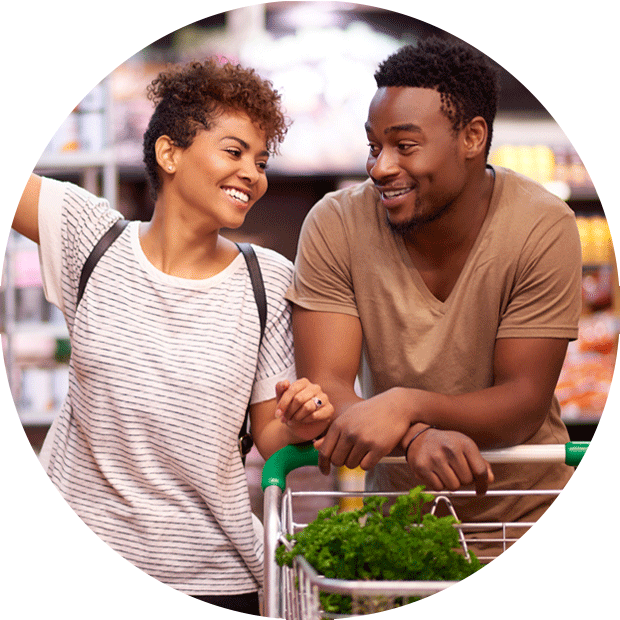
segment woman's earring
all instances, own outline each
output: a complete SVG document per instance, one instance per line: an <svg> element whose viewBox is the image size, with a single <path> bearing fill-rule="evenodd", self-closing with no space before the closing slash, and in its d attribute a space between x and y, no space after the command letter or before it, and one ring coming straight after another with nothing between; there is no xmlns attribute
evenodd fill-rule
<svg viewBox="0 0 620 620"><path fill-rule="evenodd" d="M173 166L172 165L168 165L168 170L171 171L173 170Z"/></svg>

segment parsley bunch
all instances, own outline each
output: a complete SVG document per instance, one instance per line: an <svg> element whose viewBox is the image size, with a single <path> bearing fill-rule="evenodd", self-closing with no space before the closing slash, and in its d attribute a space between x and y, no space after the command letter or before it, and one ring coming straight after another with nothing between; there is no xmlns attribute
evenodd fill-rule
<svg viewBox="0 0 620 620"><path fill-rule="evenodd" d="M296 543L290 550L281 545L276 551L276 561L281 565L292 566L294 557L301 554L317 572L328 578L348 580L441 580L458 581L470 575L481 567L480 563L471 551L469 560L456 550L460 548L458 531L454 526L455 520L452 516L440 517L429 514L422 515L422 505L433 499L432 495L423 492L423 487L419 486L406 495L399 496L386 514L383 508L388 498L374 496L367 499L360 510L339 513L336 506L319 511L317 518L295 536L287 536ZM325 612L351 613L351 596L321 593L321 604ZM404 604L416 599L401 599L395 604Z"/></svg>

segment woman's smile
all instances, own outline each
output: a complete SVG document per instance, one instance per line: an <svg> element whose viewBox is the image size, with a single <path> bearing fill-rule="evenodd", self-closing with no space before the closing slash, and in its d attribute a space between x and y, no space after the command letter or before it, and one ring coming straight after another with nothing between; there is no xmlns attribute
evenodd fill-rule
<svg viewBox="0 0 620 620"><path fill-rule="evenodd" d="M248 192L232 187L224 187L223 190L227 195L231 197L234 201L242 206L248 206L251 198L251 196Z"/></svg>
<svg viewBox="0 0 620 620"><path fill-rule="evenodd" d="M175 172L170 185L179 209L188 210L195 214L192 218L207 218L214 230L222 228L237 228L242 225L247 212L267 191L266 167L269 156L266 146L266 134L245 114L230 112L220 115L210 129L199 131L190 146L177 152Z"/></svg>

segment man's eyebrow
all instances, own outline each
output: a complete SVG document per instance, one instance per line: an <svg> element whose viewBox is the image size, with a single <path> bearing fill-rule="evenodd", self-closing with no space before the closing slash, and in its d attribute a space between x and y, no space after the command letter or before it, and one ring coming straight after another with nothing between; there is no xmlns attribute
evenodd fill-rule
<svg viewBox="0 0 620 620"><path fill-rule="evenodd" d="M396 133L401 131L414 132L420 132L421 128L417 125L412 123L404 123L397 125L391 126L385 129L383 134L387 135L391 133ZM366 132L368 133L372 130L370 124L366 121L365 126Z"/></svg>
<svg viewBox="0 0 620 620"><path fill-rule="evenodd" d="M250 147L248 143L243 140L242 139L235 136L224 136L221 140L231 139L239 143L245 150L249 150ZM265 150L260 153L259 152L259 156L269 156L270 154L268 150Z"/></svg>
<svg viewBox="0 0 620 620"><path fill-rule="evenodd" d="M421 128L417 125L412 123L405 123L403 124L397 125L386 128L384 132L386 135L390 133L395 133L400 131L413 132L420 132Z"/></svg>

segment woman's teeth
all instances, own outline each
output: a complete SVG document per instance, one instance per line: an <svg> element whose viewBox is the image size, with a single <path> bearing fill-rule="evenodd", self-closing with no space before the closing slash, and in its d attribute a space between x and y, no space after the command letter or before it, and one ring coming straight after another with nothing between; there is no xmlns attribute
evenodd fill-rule
<svg viewBox="0 0 620 620"><path fill-rule="evenodd" d="M224 188L224 192L235 199L244 203L248 203L249 199L249 196L243 192L237 190L232 188Z"/></svg>

